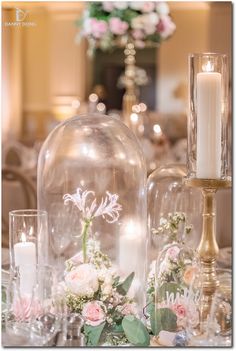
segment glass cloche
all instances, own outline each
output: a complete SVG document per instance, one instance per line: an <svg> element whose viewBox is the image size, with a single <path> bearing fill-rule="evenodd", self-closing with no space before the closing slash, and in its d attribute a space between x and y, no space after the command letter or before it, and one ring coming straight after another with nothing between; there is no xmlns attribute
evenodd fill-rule
<svg viewBox="0 0 236 351"><path fill-rule="evenodd" d="M149 260L156 259L158 252L162 249L165 244L170 243L176 240L181 241L187 241L189 246L196 248L199 243L201 232L201 208L202 204L201 197L201 192L197 189L188 187L184 184L183 179L186 175L186 167L182 164L169 164L158 168L149 176L147 185L148 199L148 216L149 238L149 248L148 250ZM191 228L191 234L186 236L184 230L190 226Z"/></svg>
<svg viewBox="0 0 236 351"><path fill-rule="evenodd" d="M49 134L40 151L38 167L38 208L48 211L49 241L49 251L50 263L57 265L62 273L66 266L67 273L66 278L67 288L79 295L84 287L76 286L77 292L73 291L73 279L83 276L91 291L98 293L98 284L107 282L107 289L120 285L119 291L136 300L142 307L144 297L146 250L146 168L141 149L134 134L122 123L117 119L103 115L92 114L73 117L60 124ZM98 278L94 278L94 267ZM126 280L126 284L122 287L122 283Z"/></svg>

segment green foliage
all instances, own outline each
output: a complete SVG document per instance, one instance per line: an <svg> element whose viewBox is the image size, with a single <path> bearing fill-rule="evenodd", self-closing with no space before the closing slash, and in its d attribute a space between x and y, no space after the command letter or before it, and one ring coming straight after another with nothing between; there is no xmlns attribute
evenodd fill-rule
<svg viewBox="0 0 236 351"><path fill-rule="evenodd" d="M94 17L100 20L104 19L105 20L107 19L107 15L105 11L103 10L102 3L100 2L90 2L88 6L89 12L90 17Z"/></svg>
<svg viewBox="0 0 236 351"><path fill-rule="evenodd" d="M113 287L117 287L119 284L120 277L118 275L116 278L115 276L113 283Z"/></svg>
<svg viewBox="0 0 236 351"><path fill-rule="evenodd" d="M124 296L127 295L128 292L134 278L135 273L133 271L122 283L117 286L117 292L122 295Z"/></svg>
<svg viewBox="0 0 236 351"><path fill-rule="evenodd" d="M157 294L158 299L160 302L166 299L166 293L168 292L169 294L173 293L175 297L178 291L181 295L181 293L183 290L180 285L172 282L165 282L167 283L163 283L158 289Z"/></svg>
<svg viewBox="0 0 236 351"><path fill-rule="evenodd" d="M86 345L89 346L98 346L100 338L105 326L106 322L103 323L97 326L92 326L85 324L84 327L84 333L86 337Z"/></svg>
<svg viewBox="0 0 236 351"><path fill-rule="evenodd" d="M113 333L120 333L124 332L122 325L123 324L116 324L111 328L113 329L111 329Z"/></svg>
<svg viewBox="0 0 236 351"><path fill-rule="evenodd" d="M155 305L152 301L151 304L150 302L146 309L146 312L150 315L153 311L155 309Z"/></svg>
<svg viewBox="0 0 236 351"><path fill-rule="evenodd" d="M169 238L169 242L177 241L178 242L185 242L185 234L190 234L192 229L192 225L188 225L186 222L186 214L182 212L175 212L173 213L169 213L167 218L162 218L162 221L160 225L157 229L153 228L152 233L156 235L163 235ZM147 40L158 43L162 41L160 36L158 32L154 34L147 37Z"/></svg>
<svg viewBox="0 0 236 351"><path fill-rule="evenodd" d="M150 342L150 337L148 332L146 328L142 322L139 319L132 315L131 315L124 317L122 321L122 326L124 330L124 332L128 340L132 345L137 346L142 346L144 347L149 346Z"/></svg>
<svg viewBox="0 0 236 351"><path fill-rule="evenodd" d="M160 43L161 41L161 37L159 33L155 33L151 35L148 35L147 37L147 41L153 42L156 43Z"/></svg>
<svg viewBox="0 0 236 351"><path fill-rule="evenodd" d="M175 331L177 327L177 318L175 314L171 309L167 308L161 308L156 310L152 309L150 316L151 328L154 335L158 335L161 330L171 331Z"/></svg>
<svg viewBox="0 0 236 351"><path fill-rule="evenodd" d="M6 303L7 298L6 289L7 288L2 287L2 303Z"/></svg>

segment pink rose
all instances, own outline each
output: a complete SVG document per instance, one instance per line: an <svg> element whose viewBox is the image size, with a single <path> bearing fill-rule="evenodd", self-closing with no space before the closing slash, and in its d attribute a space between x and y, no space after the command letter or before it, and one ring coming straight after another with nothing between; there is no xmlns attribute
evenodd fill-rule
<svg viewBox="0 0 236 351"><path fill-rule="evenodd" d="M181 317L181 318L186 316L186 308L181 304L175 304L172 306L172 310L176 313L177 317Z"/></svg>
<svg viewBox="0 0 236 351"><path fill-rule="evenodd" d="M140 29L135 29L132 31L132 35L134 39L139 40L143 39L145 35L144 36L144 32Z"/></svg>
<svg viewBox="0 0 236 351"><path fill-rule="evenodd" d="M112 33L116 35L124 35L127 30L129 26L127 22L120 20L120 18L116 17L112 17L109 21L109 26Z"/></svg>
<svg viewBox="0 0 236 351"><path fill-rule="evenodd" d="M97 326L104 322L106 318L105 310L105 306L99 301L93 301L85 304L82 311L82 315L85 319L86 320L86 324L93 326Z"/></svg>
<svg viewBox="0 0 236 351"><path fill-rule="evenodd" d="M84 263L83 262L83 254L81 250L80 252L75 255L69 259L70 262L75 265L78 264Z"/></svg>
<svg viewBox="0 0 236 351"><path fill-rule="evenodd" d="M163 39L164 37L164 39L171 35L172 35L176 28L175 24L173 22L169 16L167 15L162 15L158 24L157 25L156 30L157 28L157 33L158 31Z"/></svg>
<svg viewBox="0 0 236 351"><path fill-rule="evenodd" d="M65 283L70 292L79 296L89 296L89 297L93 296L96 291L98 290L99 286L97 271L93 265L91 264L81 264L73 269L65 275Z"/></svg>
<svg viewBox="0 0 236 351"><path fill-rule="evenodd" d="M107 32L108 26L107 22L102 20L98 20L94 18L91 18L90 22L91 28L91 34L97 39L99 39Z"/></svg>
<svg viewBox="0 0 236 351"><path fill-rule="evenodd" d="M135 40L135 47L140 48L138 49L143 49L145 46L145 42L141 40Z"/></svg>
<svg viewBox="0 0 236 351"><path fill-rule="evenodd" d="M180 252L180 250L178 246L171 246L166 252L166 254L167 258L172 260L175 261L177 260L179 252Z"/></svg>
<svg viewBox="0 0 236 351"><path fill-rule="evenodd" d="M32 302L32 298L28 296L23 296L25 297L18 298L14 300L13 305L13 313L17 321L28 321L33 317L35 318L39 316L42 312L42 308L40 302L37 300L33 300Z"/></svg>
<svg viewBox="0 0 236 351"><path fill-rule="evenodd" d="M155 3L153 2L147 1L145 1L143 2L142 11L146 13L151 12L155 9Z"/></svg>

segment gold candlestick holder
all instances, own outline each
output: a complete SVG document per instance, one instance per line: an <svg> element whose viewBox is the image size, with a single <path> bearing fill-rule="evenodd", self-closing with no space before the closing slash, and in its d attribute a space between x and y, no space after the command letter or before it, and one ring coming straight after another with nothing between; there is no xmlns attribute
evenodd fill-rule
<svg viewBox="0 0 236 351"><path fill-rule="evenodd" d="M135 68L136 70L135 63L135 56L136 52L133 43L127 43L127 44L124 51L125 57L126 55L125 62L125 85L126 91L123 97L123 101L122 105L123 111L123 116L125 124L129 127L130 127L130 114L132 113L132 109L133 105L137 104L138 99L137 98L135 90Z"/></svg>
<svg viewBox="0 0 236 351"><path fill-rule="evenodd" d="M211 305L212 298L219 283L217 278L216 269L216 261L219 250L216 238L216 210L215 205L216 201L215 197L218 189L228 188L231 187L231 180L214 179L185 178L185 184L190 187L200 188L202 192L203 200L203 210L202 215L203 219L202 232L201 239L198 247L198 251L203 271L203 296L204 300L203 311L203 319L207 318Z"/></svg>

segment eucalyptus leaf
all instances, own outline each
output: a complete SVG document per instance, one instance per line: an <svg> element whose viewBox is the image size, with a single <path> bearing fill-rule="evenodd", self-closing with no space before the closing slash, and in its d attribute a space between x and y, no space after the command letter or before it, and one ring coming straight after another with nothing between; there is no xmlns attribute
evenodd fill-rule
<svg viewBox="0 0 236 351"><path fill-rule="evenodd" d="M171 309L167 308L162 308L160 311L161 315L161 319L163 328L163 330L171 331L175 331L177 327L177 317L176 315Z"/></svg>
<svg viewBox="0 0 236 351"><path fill-rule="evenodd" d="M175 331L177 327L177 318L175 314L171 309L167 308L161 308L156 310L154 309L152 310L150 316L151 328L154 335L158 335L161 330L170 331Z"/></svg>
<svg viewBox="0 0 236 351"><path fill-rule="evenodd" d="M116 276L113 282L113 286L117 286L119 282L120 278L118 275L117 278Z"/></svg>
<svg viewBox="0 0 236 351"><path fill-rule="evenodd" d="M135 273L133 271L122 283L117 286L117 292L122 295L124 296L127 295L128 292L134 278Z"/></svg>
<svg viewBox="0 0 236 351"><path fill-rule="evenodd" d="M86 341L87 346L98 346L100 338L105 326L106 322L103 323L97 326L92 326L85 324L84 327L84 332L86 337L87 343Z"/></svg>
<svg viewBox="0 0 236 351"><path fill-rule="evenodd" d="M122 325L123 324L115 324L112 329L112 332L116 333L120 333L124 332Z"/></svg>
<svg viewBox="0 0 236 351"><path fill-rule="evenodd" d="M139 319L132 315L131 315L124 317L122 321L122 326L124 330L126 337L131 344L135 346L141 346L146 347L144 346L149 346L150 342L150 337L148 332L146 328L142 322Z"/></svg>
<svg viewBox="0 0 236 351"><path fill-rule="evenodd" d="M151 302L147 305L146 310L146 312L150 315L152 312L153 311L155 310L155 304L152 302Z"/></svg>

